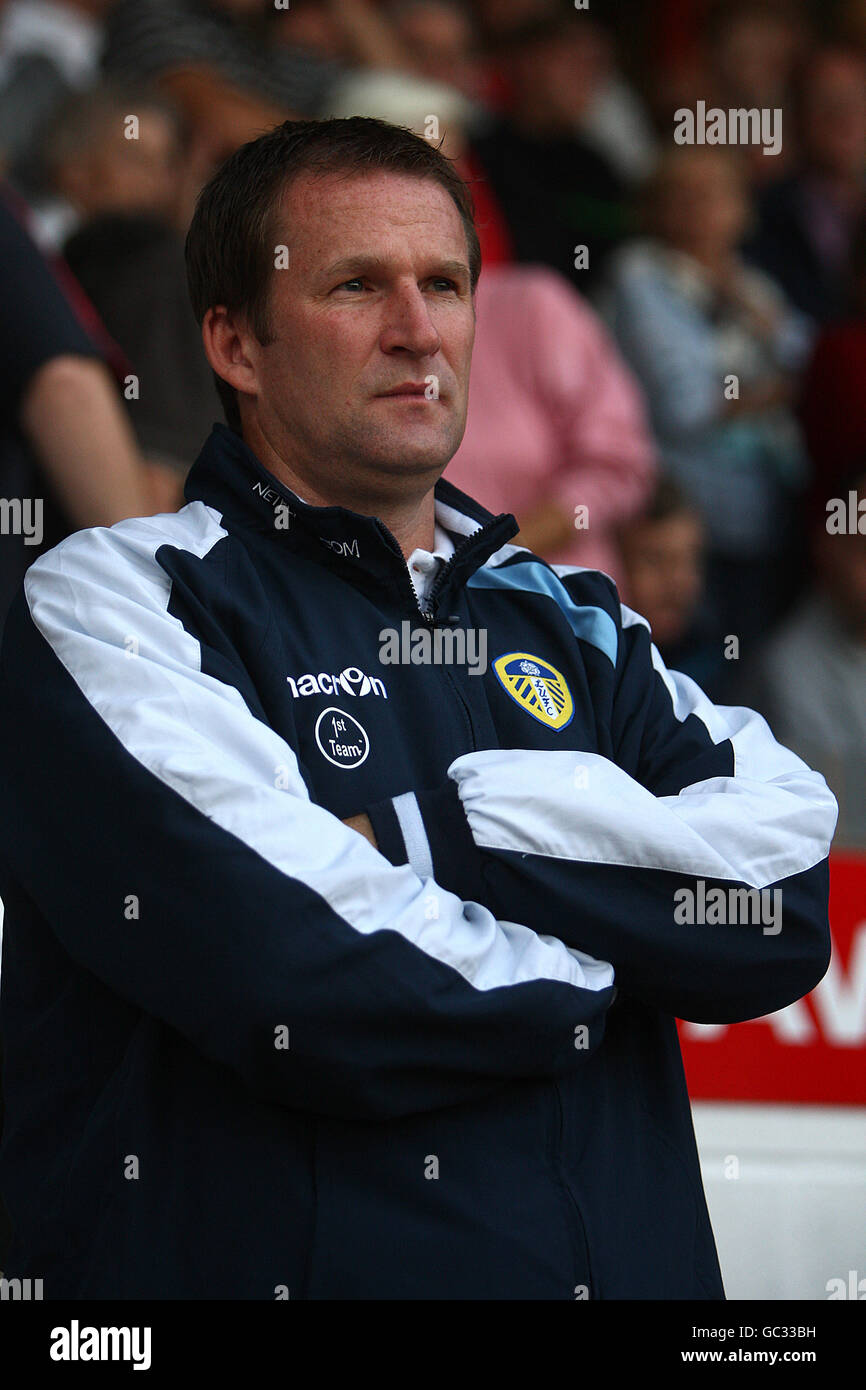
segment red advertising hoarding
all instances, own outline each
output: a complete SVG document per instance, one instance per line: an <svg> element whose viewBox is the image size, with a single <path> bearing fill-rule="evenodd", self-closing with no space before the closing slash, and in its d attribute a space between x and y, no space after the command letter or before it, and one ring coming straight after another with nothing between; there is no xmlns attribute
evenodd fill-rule
<svg viewBox="0 0 866 1390"><path fill-rule="evenodd" d="M841 852L830 855L830 922L833 947L830 968L816 989L798 1003L761 1019L734 1025L702 1025L680 1022L679 1030L690 1095L693 1099L866 1105L866 854Z"/></svg>

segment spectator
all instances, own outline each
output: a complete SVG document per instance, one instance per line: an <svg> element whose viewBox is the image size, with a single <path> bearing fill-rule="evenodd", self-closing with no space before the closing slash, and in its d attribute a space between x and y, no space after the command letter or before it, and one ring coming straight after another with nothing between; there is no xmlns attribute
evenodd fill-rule
<svg viewBox="0 0 866 1390"><path fill-rule="evenodd" d="M238 146L284 118L320 114L328 107L337 81L353 66L410 70L413 60L388 18L372 0L301 0L279 11L260 0L119 0L110 17L104 61L106 72L126 80L157 82L175 99L192 127L198 152L214 166Z"/></svg>
<svg viewBox="0 0 866 1390"><path fill-rule="evenodd" d="M485 85L484 69L479 57L477 37L470 13L458 0L397 0L390 10L395 29L410 59L414 71L429 80L454 86L466 96L474 100L483 100Z"/></svg>
<svg viewBox="0 0 866 1390"><path fill-rule="evenodd" d="M23 57L39 55L49 60L61 75L66 86L74 90L84 89L96 80L104 34L103 19L115 0L7 0L0 13L0 52L3 56L3 76Z"/></svg>
<svg viewBox="0 0 866 1390"><path fill-rule="evenodd" d="M338 62L343 58L344 40L334 6L321 0L291 0L291 4L279 14L279 23L272 28L272 38L275 43L291 47L317 57L328 58Z"/></svg>
<svg viewBox="0 0 866 1390"><path fill-rule="evenodd" d="M577 132L591 101L594 60L580 36L581 17L568 14L540 21L503 39L497 54L514 96L509 115L492 119L473 135L473 146L504 213L519 261L545 264L571 278L582 292L596 281L607 253L623 237L628 225L624 185L612 163Z"/></svg>
<svg viewBox="0 0 866 1390"><path fill-rule="evenodd" d="M178 487L199 450L200 439L222 412L210 369L201 350L200 335L188 302L181 235L173 228L150 216L108 215L93 220L78 231L65 246L66 259L112 335L129 359L139 381L139 395L129 403L129 416L140 447L147 458L178 475Z"/></svg>
<svg viewBox="0 0 866 1390"><path fill-rule="evenodd" d="M608 535L611 525L634 512L643 503L654 473L654 453L638 389L597 316L564 279L542 267L514 266L483 270L476 295L476 338L471 370L467 425L463 440L446 471L446 478L494 512L515 512L522 521L518 541L551 561L602 569L616 577L617 555Z"/></svg>
<svg viewBox="0 0 866 1390"><path fill-rule="evenodd" d="M838 491L839 480L866 459L866 222L862 222L855 235L851 251L850 314L839 323L827 325L820 335L803 379L799 404L799 412L813 470L813 509L823 520L826 497Z"/></svg>
<svg viewBox="0 0 866 1390"><path fill-rule="evenodd" d="M792 563L799 496L805 480L805 459L797 426L789 406L792 373L799 368L809 347L809 331L770 280L744 264L736 252L749 211L740 166L729 150L681 147L662 158L647 191L648 238L623 249L612 272L610 304L616 337L645 390L656 434L667 466L704 513L709 538L708 583L721 637L733 633L744 639L767 628L786 601L793 579L784 567Z"/></svg>
<svg viewBox="0 0 866 1390"><path fill-rule="evenodd" d="M100 52L103 41L103 16L114 0L10 0L0 11L0 155L7 169L14 169L30 193L35 175L31 166L33 140L52 114L68 95L87 89L98 77Z"/></svg>
<svg viewBox="0 0 866 1390"><path fill-rule="evenodd" d="M530 23L542 18L547 19L555 16L562 9L557 0L474 0L474 9L486 41L492 43L522 30Z"/></svg>
<svg viewBox="0 0 866 1390"><path fill-rule="evenodd" d="M704 601L704 579L706 534L701 515L679 485L671 477L661 476L642 510L617 527L616 536L621 562L620 591L625 602L649 622L654 641L668 667L686 673L717 699L724 688L728 668L722 649L714 639Z"/></svg>
<svg viewBox="0 0 866 1390"><path fill-rule="evenodd" d="M839 480L838 496L850 521L852 513L849 491L854 492L863 530L829 531L826 501L823 516L814 520L813 551L817 582L746 674L737 700L747 700L768 719L774 734L824 775L839 803L837 846L866 844L866 519L866 471L861 464L851 476Z"/></svg>
<svg viewBox="0 0 866 1390"><path fill-rule="evenodd" d="M708 64L707 87L702 94L709 105L727 110L732 108L782 110L785 124L781 149L775 156L767 157L760 146L746 147L742 151L753 186L777 179L790 168L796 157L797 142L790 116L790 98L794 77L807 45L807 30L800 11L790 6L781 6L771 0L741 0L737 3L721 0L712 6L707 21L705 39Z"/></svg>
<svg viewBox="0 0 866 1390"><path fill-rule="evenodd" d="M0 492L9 503L8 521L12 523L0 546L0 629L13 596L29 564L75 529L103 525L153 510L158 495L137 449L110 376L91 337L84 330L66 296L9 206L0 198L0 307L0 342L2 393L0 408ZM20 525L17 521L16 501L20 506Z"/></svg>
<svg viewBox="0 0 866 1390"><path fill-rule="evenodd" d="M583 81L589 95L576 127L577 133L611 165L624 183L635 184L648 176L655 161L657 140L644 105L619 68L612 34L608 29L584 17L579 26L574 28L573 41L583 48Z"/></svg>
<svg viewBox="0 0 866 1390"><path fill-rule="evenodd" d="M256 0L119 0L109 16L103 64L107 76L120 82L157 83L174 98L190 124L197 143L214 165L245 140L294 113L314 114L342 65L311 51L273 42L272 27L278 17Z"/></svg>
<svg viewBox="0 0 866 1390"><path fill-rule="evenodd" d="M765 188L759 197L757 226L746 250L751 260L773 277L795 306L822 324L844 313L846 269L853 231L864 209L864 177L866 173L866 62L858 52L826 48L806 67L799 99L799 141L802 165L796 173Z"/></svg>
<svg viewBox="0 0 866 1390"><path fill-rule="evenodd" d="M719 105L739 107L774 107L782 104L788 96L797 63L803 55L805 40L803 17L798 10L765 0L717 0L708 14L705 39Z"/></svg>
<svg viewBox="0 0 866 1390"><path fill-rule="evenodd" d="M170 102L151 91L115 88L106 84L74 97L62 106L46 131L39 151L47 196L36 204L35 213L48 243L57 247L81 225L93 217L109 214L146 214L172 223L179 216L185 169L184 139L178 114Z"/></svg>
<svg viewBox="0 0 866 1390"><path fill-rule="evenodd" d="M326 0L325 8L341 37L341 51L344 63L380 69L393 69L408 70L411 65L411 54L377 0Z"/></svg>

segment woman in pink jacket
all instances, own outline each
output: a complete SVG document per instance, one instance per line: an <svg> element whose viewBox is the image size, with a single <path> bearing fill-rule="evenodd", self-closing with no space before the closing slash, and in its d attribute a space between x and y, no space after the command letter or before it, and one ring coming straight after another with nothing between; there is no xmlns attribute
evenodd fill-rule
<svg viewBox="0 0 866 1390"><path fill-rule="evenodd" d="M617 578L616 552L608 537L611 527L637 512L650 490L656 473L656 456L639 389L598 316L564 278L550 269L532 265L489 266L482 272L476 296L477 318L466 433L444 476L495 512L514 512L522 528L517 540L552 562L599 568Z"/></svg>

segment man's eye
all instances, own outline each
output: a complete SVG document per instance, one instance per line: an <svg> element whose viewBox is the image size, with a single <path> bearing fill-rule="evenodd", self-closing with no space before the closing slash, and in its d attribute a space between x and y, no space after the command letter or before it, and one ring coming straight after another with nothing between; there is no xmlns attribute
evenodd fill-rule
<svg viewBox="0 0 866 1390"><path fill-rule="evenodd" d="M437 290L441 289L458 292L459 288L458 283L447 277L433 277L429 283ZM354 277L339 284L335 288L339 290L350 289L356 289L363 290L366 283L364 277Z"/></svg>

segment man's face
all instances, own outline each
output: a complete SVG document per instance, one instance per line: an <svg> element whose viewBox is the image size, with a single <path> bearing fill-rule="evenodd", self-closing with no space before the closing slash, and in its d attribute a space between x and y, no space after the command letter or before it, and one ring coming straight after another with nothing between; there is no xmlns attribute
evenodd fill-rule
<svg viewBox="0 0 866 1390"><path fill-rule="evenodd" d="M264 439L270 450L315 492L336 482L362 504L429 489L457 449L465 428L469 374L475 323L465 232L456 204L434 180L392 173L359 176L301 176L286 190L274 240L288 248L288 268L273 270L268 315L272 341L248 343L248 355L255 368L256 397L244 396L244 436L254 449Z"/></svg>

